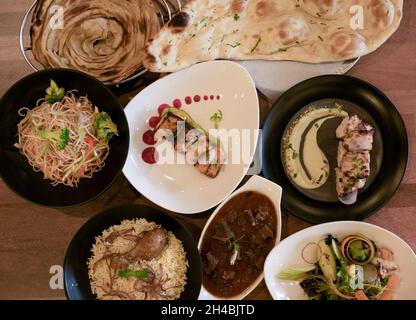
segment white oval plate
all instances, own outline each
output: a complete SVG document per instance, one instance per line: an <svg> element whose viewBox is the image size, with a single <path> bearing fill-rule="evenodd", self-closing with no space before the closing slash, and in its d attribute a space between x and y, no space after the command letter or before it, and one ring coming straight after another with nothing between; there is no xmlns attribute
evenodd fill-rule
<svg viewBox="0 0 416 320"><path fill-rule="evenodd" d="M293 86L307 79L317 76L329 74L344 74L356 64L359 58L353 60L314 64L290 61L265 61L261 60L245 61L239 61L238 63L248 70L255 82L257 89L265 95L271 102L275 102L281 94Z"/></svg>
<svg viewBox="0 0 416 320"><path fill-rule="evenodd" d="M246 182L247 183L229 196L214 212L207 221L199 239L198 248L200 249L204 235L208 227L216 215L227 202L231 198L245 191L256 191L268 197L274 205L277 217L276 216L277 230L275 244L278 244L281 238L281 204L282 188L278 185L260 176L253 176ZM240 294L236 296L228 298L216 297L207 291L202 284L199 300L241 300L253 291L263 279L263 273L261 273L256 280L256 281Z"/></svg>
<svg viewBox="0 0 416 320"><path fill-rule="evenodd" d="M130 131L130 149L123 173L132 185L147 198L165 209L180 213L188 214L201 212L210 209L225 199L238 185L245 175L252 161L258 138L259 120L259 104L255 85L248 72L238 64L228 61L214 61L198 64L186 69L169 75L152 84L135 96L125 109ZM150 129L147 120L151 117L157 115L158 106L165 103L170 104L177 98L181 99L184 110L188 112L194 120L207 130L214 128L210 118L217 110L221 110L223 114L223 120L219 123L220 129L251 129L250 149L247 153L248 163L232 164L224 164L218 176L214 179L209 178L198 172L193 166L188 164L160 165L148 165L142 159L142 151L147 147L142 140L143 133ZM197 95L214 95L215 99L201 102L188 105L184 102L185 97ZM232 154L231 142L225 152ZM215 98L218 94L222 97L219 101Z"/></svg>
<svg viewBox="0 0 416 320"><path fill-rule="evenodd" d="M301 256L301 250L308 242L315 242L323 238L330 233L337 238L342 238L351 234L362 233L375 242L377 246L388 248L393 251L395 257L394 262L398 265L399 269L398 274L401 280L400 286L395 290L394 299L403 300L412 300L416 299L416 277L414 273L416 269L416 256L412 249L401 239L390 231L374 225L362 222L346 221L341 221L317 225L300 231L290 236L279 243L270 253L266 260L264 271L266 284L270 293L275 300L307 300L308 298L300 286L298 281L279 280L276 275L282 271L291 267L297 267L306 265Z"/></svg>

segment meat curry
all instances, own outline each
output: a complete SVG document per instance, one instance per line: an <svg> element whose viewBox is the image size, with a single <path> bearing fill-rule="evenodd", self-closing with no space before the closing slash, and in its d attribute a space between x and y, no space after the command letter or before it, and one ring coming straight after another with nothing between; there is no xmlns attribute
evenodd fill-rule
<svg viewBox="0 0 416 320"><path fill-rule="evenodd" d="M205 232L201 247L201 253L203 264L203 286L212 294L219 297L232 297L241 293L251 285L262 273L265 260L268 254L274 246L277 234L277 225L276 210L270 199L261 193L248 191L235 196L224 205L213 219Z"/></svg>

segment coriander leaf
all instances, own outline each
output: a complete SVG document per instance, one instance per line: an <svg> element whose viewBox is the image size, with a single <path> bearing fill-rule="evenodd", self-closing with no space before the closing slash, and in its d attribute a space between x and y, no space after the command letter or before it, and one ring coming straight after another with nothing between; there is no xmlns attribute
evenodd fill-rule
<svg viewBox="0 0 416 320"><path fill-rule="evenodd" d="M118 272L118 276L121 278L129 278L134 277L143 279L148 277L150 275L150 271L148 269L134 270L130 269L126 269Z"/></svg>

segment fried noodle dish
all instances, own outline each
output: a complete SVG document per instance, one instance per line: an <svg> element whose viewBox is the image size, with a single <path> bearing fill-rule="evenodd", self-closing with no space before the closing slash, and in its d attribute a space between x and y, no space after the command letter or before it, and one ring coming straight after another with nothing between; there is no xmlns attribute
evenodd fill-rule
<svg viewBox="0 0 416 320"><path fill-rule="evenodd" d="M92 178L93 174L103 168L110 149L109 141L112 136L117 134L117 127L107 113L99 111L86 96L77 97L75 90L66 92L51 79L51 86L47 89L45 98L38 101L36 107L31 109L25 107L18 110L19 115L25 117L18 123L18 141L15 145L28 160L34 171L43 173L45 179L52 180L52 186L62 185L76 188L81 178Z"/></svg>

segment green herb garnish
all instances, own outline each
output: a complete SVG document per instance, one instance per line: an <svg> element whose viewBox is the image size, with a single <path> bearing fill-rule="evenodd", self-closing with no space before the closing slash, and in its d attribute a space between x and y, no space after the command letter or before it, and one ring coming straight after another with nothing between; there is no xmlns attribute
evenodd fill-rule
<svg viewBox="0 0 416 320"><path fill-rule="evenodd" d="M150 275L150 271L148 269L134 270L130 269L126 269L118 272L118 277L123 278L130 278L134 277L142 279L146 278Z"/></svg>
<svg viewBox="0 0 416 320"><path fill-rule="evenodd" d="M237 21L241 18L240 17L237 13L234 15L234 20Z"/></svg>
<svg viewBox="0 0 416 320"><path fill-rule="evenodd" d="M364 261L369 257L370 253L370 249L368 248L364 248L363 246L363 242L360 240L356 240L350 243L349 252L350 252L353 259L357 261Z"/></svg>
<svg viewBox="0 0 416 320"><path fill-rule="evenodd" d="M253 53L257 48L262 39L260 38L262 37L259 37L255 45L251 50L251 53Z"/></svg>
<svg viewBox="0 0 416 320"><path fill-rule="evenodd" d="M102 139L106 141L108 141L113 135L117 135L117 133L118 133L116 124L113 123L109 115L105 112L101 112L95 115L95 127L97 131L98 136Z"/></svg>
<svg viewBox="0 0 416 320"><path fill-rule="evenodd" d="M50 85L46 90L45 100L49 103L53 104L54 103L60 101L64 98L65 94L65 89L63 88L59 88L57 84L54 80L51 79L50 81Z"/></svg>
<svg viewBox="0 0 416 320"><path fill-rule="evenodd" d="M211 120L214 124L215 129L219 129L219 124L222 120L223 119L223 115L221 110L219 110L213 114L210 118L210 122Z"/></svg>
<svg viewBox="0 0 416 320"><path fill-rule="evenodd" d="M36 131L36 135L42 138L46 139L57 148L62 151L67 145L69 141L69 136L70 132L68 128L65 128L59 131L53 132L42 130Z"/></svg>

